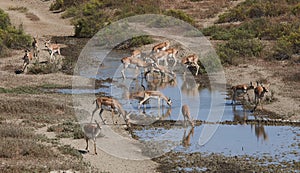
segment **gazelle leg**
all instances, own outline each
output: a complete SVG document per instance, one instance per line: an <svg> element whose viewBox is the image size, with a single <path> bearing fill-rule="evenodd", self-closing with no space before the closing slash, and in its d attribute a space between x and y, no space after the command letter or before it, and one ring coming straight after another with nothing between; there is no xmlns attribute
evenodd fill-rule
<svg viewBox="0 0 300 173"><path fill-rule="evenodd" d="M95 155L97 155L96 146L96 139L93 140L94 144L94 151Z"/></svg>
<svg viewBox="0 0 300 173"><path fill-rule="evenodd" d="M88 152L88 143L89 139L87 137L85 138L86 142L86 149Z"/></svg>
<svg viewBox="0 0 300 173"><path fill-rule="evenodd" d="M128 65L129 64L125 63L121 72L123 79L126 79L125 72L125 71L128 67Z"/></svg>
<svg viewBox="0 0 300 173"><path fill-rule="evenodd" d="M102 111L103 113L104 109L101 109L99 113L99 115L103 123L106 124L105 121L104 119L103 121L102 115Z"/></svg>

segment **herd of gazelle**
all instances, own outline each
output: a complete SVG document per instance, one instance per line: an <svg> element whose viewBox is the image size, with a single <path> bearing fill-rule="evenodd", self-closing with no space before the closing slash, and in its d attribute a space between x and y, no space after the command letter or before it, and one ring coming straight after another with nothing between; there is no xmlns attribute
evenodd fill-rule
<svg viewBox="0 0 300 173"><path fill-rule="evenodd" d="M255 87L251 81L250 84L246 84L236 85L231 87L232 91L232 103L230 104L236 103L236 100L237 96L242 94L244 98L245 94L248 96L248 101L250 101L250 98L248 92L250 90L254 90L254 100L255 106L253 110L254 112L259 104L260 106L261 104L261 109L263 109L263 105L262 105L261 101L263 98L265 94L265 93L269 92L269 88L270 84L265 85L261 83L257 82Z"/></svg>
<svg viewBox="0 0 300 173"><path fill-rule="evenodd" d="M22 71L24 72L26 68L30 63L34 61L37 62L39 61L39 54L38 37L33 37L33 40L31 45L31 49L27 49L25 50L25 54L22 59L23 59L23 64ZM53 54L58 53L56 54L61 55L60 51L61 47L61 45L59 44L53 44L52 45L51 40L44 40L45 48L49 51L50 57L50 62L55 62L55 55Z"/></svg>
<svg viewBox="0 0 300 173"><path fill-rule="evenodd" d="M165 74L174 76L174 72L173 71L168 69L169 64L168 63L168 58L172 58L174 62L173 67L176 65L177 61L176 55L178 54L178 50L175 48L168 48L170 47L170 43L169 41L165 41L154 46L153 47L149 55L144 59L142 57L142 53L140 50L136 50L132 51L131 56L128 56L121 59L122 65L123 63L123 68L121 72L123 78L125 79L126 77L125 72L129 65L133 65L137 68L143 68L144 70L150 67L152 71L160 72L162 75L166 75ZM182 64L186 65L187 68L191 66L192 66L196 67L196 71L197 70L195 74L198 75L199 70L200 66L198 64L199 59L197 55L196 54L192 54L182 58L181 61ZM162 64L161 61L165 65L160 65Z"/></svg>
<svg viewBox="0 0 300 173"><path fill-rule="evenodd" d="M174 48L169 48L171 42L167 41L156 45L152 48L151 57L150 55L151 62L147 61L141 59L142 55L142 51L136 50L132 51L131 56L122 58L121 61L123 64L123 69L121 72L123 78L126 79L125 72L129 65L134 65L138 68L146 68L151 67L155 71L165 74L173 75L174 73L166 67L168 66L167 59L168 57L172 57L176 62L176 55L178 52L178 50ZM125 111L120 103L116 99L108 97L99 97L92 103L96 103L96 108L93 110L92 115L91 122L93 121L93 117L95 112L100 109L99 115L103 123L106 124L106 121L103 119L102 114L104 110L111 111L112 115L112 121L115 125L114 112L118 112L123 118L127 126L130 127L130 114ZM255 110L259 104L262 106L261 101L265 93L269 91L269 85L264 85L261 83L257 82L255 87L251 81L250 84L244 84L233 86L231 88L233 92L232 97L232 104L236 103L236 100L239 95L243 94L243 98L246 93L250 102L248 91L253 89L255 97L255 106L253 110ZM143 88L144 90L129 94L129 99L138 99L138 108L150 99L158 99L158 109L162 105L161 100L164 100L171 108L172 104L171 99L165 96L162 92L155 90L146 90ZM94 140L95 154L97 154L96 149L95 139L99 134L101 129L100 125L96 121L96 124L92 123L87 124L83 127L84 129L87 144L86 149L88 149L88 140L90 139ZM200 68L198 64L199 59L196 54L191 54L181 59L181 63L187 67L192 66L196 67L196 74L197 76ZM181 109L184 120L184 124L186 127L187 121L194 128L194 121L191 116L190 109L188 105L184 104ZM164 66L160 65L160 61L164 61ZM189 133L188 138L194 133Z"/></svg>

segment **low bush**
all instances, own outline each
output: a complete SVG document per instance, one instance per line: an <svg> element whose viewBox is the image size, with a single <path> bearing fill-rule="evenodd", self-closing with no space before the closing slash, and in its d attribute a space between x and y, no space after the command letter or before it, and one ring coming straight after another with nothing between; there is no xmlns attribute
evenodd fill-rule
<svg viewBox="0 0 300 173"><path fill-rule="evenodd" d="M276 45L274 48L274 51L273 58L277 60L282 60L291 59L292 55L295 54L299 54L300 52L300 27L297 31L293 32L291 32L288 36L284 36L277 40Z"/></svg>
<svg viewBox="0 0 300 173"><path fill-rule="evenodd" d="M243 58L255 56L259 56L262 50L263 50L263 46L261 42L259 40L255 39L238 39L236 40L230 40L226 43L218 45L217 50L217 52L223 64L229 64L236 65L238 64L238 60L239 58Z"/></svg>
<svg viewBox="0 0 300 173"><path fill-rule="evenodd" d="M170 9L172 10L165 11L164 14L170 16L171 16L178 19L182 20L192 25L196 24L195 23L194 19L187 14L180 10L176 10Z"/></svg>
<svg viewBox="0 0 300 173"><path fill-rule="evenodd" d="M236 7L223 14L219 16L219 21L218 19L217 23L234 22L241 21L245 21L246 19L250 19L264 17L275 17L286 14L290 14L291 12L287 5L290 4L286 1L280 0L268 0L264 1L252 0L246 0L245 2L241 3Z"/></svg>
<svg viewBox="0 0 300 173"><path fill-rule="evenodd" d="M7 50L8 48L17 49L23 49L30 46L30 44L32 40L30 36L24 33L22 25L19 26L19 28L16 28L11 25L10 20L7 14L1 8L0 10L0 56L4 56L6 55L8 51Z"/></svg>

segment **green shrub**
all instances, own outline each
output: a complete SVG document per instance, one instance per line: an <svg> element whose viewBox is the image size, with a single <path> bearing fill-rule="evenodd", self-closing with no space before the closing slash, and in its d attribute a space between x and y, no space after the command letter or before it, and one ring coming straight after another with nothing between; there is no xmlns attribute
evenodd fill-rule
<svg viewBox="0 0 300 173"><path fill-rule="evenodd" d="M277 60L284 60L289 59L291 58L293 54L300 53L300 27L297 31L293 32L291 32L288 36L284 36L277 40L275 48L274 47L275 51L273 55L273 58Z"/></svg>
<svg viewBox="0 0 300 173"><path fill-rule="evenodd" d="M285 1L284 3L283 0L272 0L274 1L268 0L264 1L252 0L246 0L246 1L240 4L236 7L223 14L219 16L219 21L218 19L217 23L234 22L240 21L244 21L247 19L265 17L276 17L281 15L290 13L289 9Z"/></svg>
<svg viewBox="0 0 300 173"><path fill-rule="evenodd" d="M58 10L62 8L63 6L63 0L57 0L51 4L49 10L50 8L50 11Z"/></svg>
<svg viewBox="0 0 300 173"><path fill-rule="evenodd" d="M4 56L4 55L8 54L8 48L19 49L23 49L29 46L30 46L31 41L32 41L30 36L24 33L23 30L22 25L20 25L18 29L12 26L10 22L10 20L8 16L4 11L0 9L0 56Z"/></svg>
<svg viewBox="0 0 300 173"><path fill-rule="evenodd" d="M5 13L1 8L0 11L0 29L4 29L3 30L7 29L7 27L11 25L10 20L7 13Z"/></svg>
<svg viewBox="0 0 300 173"><path fill-rule="evenodd" d="M231 64L235 65L237 64L237 60L238 58L255 56L259 56L262 50L263 50L263 46L259 40L255 39L238 39L236 40L229 40L227 43L218 45L217 50L217 52L223 64Z"/></svg>
<svg viewBox="0 0 300 173"><path fill-rule="evenodd" d="M137 37L132 37L134 38L130 39L129 43L129 47L127 48L134 47L138 47L148 44L154 43L154 40L149 36L139 36Z"/></svg>
<svg viewBox="0 0 300 173"><path fill-rule="evenodd" d="M293 7L291 11L292 13L293 14L297 16L300 16L300 3L299 3Z"/></svg>
<svg viewBox="0 0 300 173"><path fill-rule="evenodd" d="M182 11L180 10L176 10L170 9L172 10L169 10L163 13L166 15L171 16L178 19L182 20L192 25L196 24L195 23L194 19Z"/></svg>
<svg viewBox="0 0 300 173"><path fill-rule="evenodd" d="M3 42L8 48L19 49L24 49L25 47L29 47L32 40L32 38L28 35L24 33L22 28L17 29L13 27L8 27L6 32L8 33L3 37Z"/></svg>

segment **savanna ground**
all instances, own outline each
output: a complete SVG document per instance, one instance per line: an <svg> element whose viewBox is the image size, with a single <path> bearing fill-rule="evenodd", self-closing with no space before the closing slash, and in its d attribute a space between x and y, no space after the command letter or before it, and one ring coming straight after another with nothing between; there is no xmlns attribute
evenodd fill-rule
<svg viewBox="0 0 300 173"><path fill-rule="evenodd" d="M67 74L71 69L67 66L63 66L61 71L45 74L15 74L15 70L20 69L23 63L22 58L25 50L13 50L8 56L0 59L0 121L0 130L1 140L0 144L1 172L47 172L57 170L68 170L84 172L96 172L100 171L117 172L144 172L167 171L170 159L179 158L180 154L170 154L165 157L154 160L136 161L126 160L114 157L102 151L98 151L98 157L91 153L83 154L77 151L84 149L85 145L80 127L76 122L73 107L72 97L68 95L46 92L54 88L67 88L72 86L73 76ZM263 59L248 59L236 66L224 66L227 82L232 85L259 80L271 84L269 97L273 100L264 106L264 111L259 110L257 114L267 115L271 118L300 121L300 93L299 89L300 65L292 61L267 61ZM49 56L48 52L44 50L43 40L50 39L59 43L63 44L62 57L66 55L77 57L87 40L73 37L74 32L69 20L60 18L60 13L53 13L48 10L52 1L24 0L19 1L1 0L0 7L8 13L14 26L22 25L24 31L32 36L38 36L40 49L40 58L45 61ZM164 0L160 5L166 8L179 8L196 18L196 25L203 27L212 25L216 19L217 14L235 5L240 1L219 1L214 3L210 1L188 2L177 0L172 3ZM211 171L245 171L250 170L265 171L269 168L256 168L246 163L245 158L227 158L213 155L207 158L195 154L188 157L192 159L197 160L206 166L213 164ZM23 11L11 7L24 7L28 10ZM218 41L212 41L213 45ZM154 161L159 161L160 165Z"/></svg>

